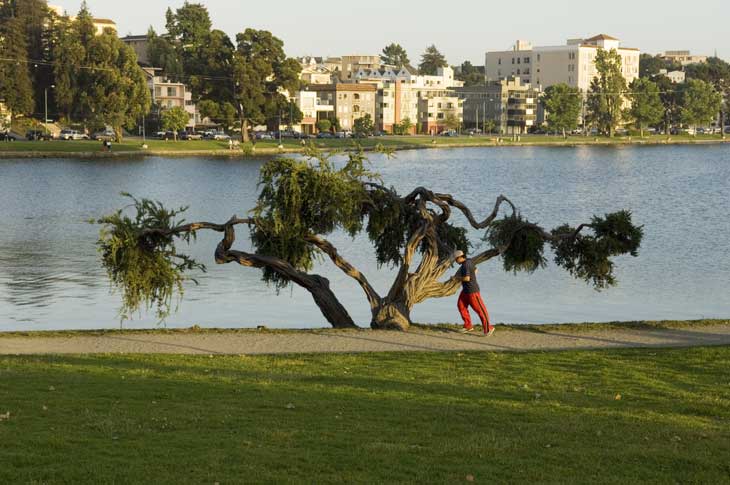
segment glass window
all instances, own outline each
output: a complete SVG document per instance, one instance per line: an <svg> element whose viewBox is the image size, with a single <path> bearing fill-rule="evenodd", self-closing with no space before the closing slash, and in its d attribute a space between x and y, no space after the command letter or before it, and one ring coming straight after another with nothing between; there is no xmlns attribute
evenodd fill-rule
<svg viewBox="0 0 730 485"><path fill-rule="evenodd" d="M167 96L172 97L176 96L177 95L177 91L176 87L167 87Z"/></svg>

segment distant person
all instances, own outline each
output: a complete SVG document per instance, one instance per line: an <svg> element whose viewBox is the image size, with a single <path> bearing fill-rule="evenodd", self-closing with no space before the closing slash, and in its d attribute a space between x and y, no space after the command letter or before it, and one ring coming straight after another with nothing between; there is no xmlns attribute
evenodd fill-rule
<svg viewBox="0 0 730 485"><path fill-rule="evenodd" d="M458 300L458 308L464 323L464 327L461 333L468 333L474 330L471 320L471 316L469 310L469 306L477 313L482 323L485 335L490 336L494 333L495 329L490 323L489 314L480 293L480 289L476 277L478 271L472 259L467 259L464 251L457 251L454 255L455 261L461 265L459 274L462 284L462 291Z"/></svg>
<svg viewBox="0 0 730 485"><path fill-rule="evenodd" d="M233 150L233 145L234 147L233 141L230 137L228 141L229 150Z"/></svg>

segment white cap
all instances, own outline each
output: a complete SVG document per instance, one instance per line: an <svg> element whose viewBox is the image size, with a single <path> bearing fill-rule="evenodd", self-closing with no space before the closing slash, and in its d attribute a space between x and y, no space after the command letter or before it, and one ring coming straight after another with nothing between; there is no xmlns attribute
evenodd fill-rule
<svg viewBox="0 0 730 485"><path fill-rule="evenodd" d="M454 260L456 260L460 258L465 256L464 252L460 250L456 250L458 251L455 251L453 256Z"/></svg>

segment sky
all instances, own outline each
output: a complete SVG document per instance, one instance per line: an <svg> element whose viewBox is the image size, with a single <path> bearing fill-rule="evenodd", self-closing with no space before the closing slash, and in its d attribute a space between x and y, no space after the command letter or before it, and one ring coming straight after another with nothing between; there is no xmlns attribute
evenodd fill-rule
<svg viewBox="0 0 730 485"><path fill-rule="evenodd" d="M284 41L287 54L291 56L329 56L355 54L379 54L385 45L395 41L405 47L413 64L417 64L425 47L434 43L453 66L468 60L477 65L483 65L485 51L510 49L517 39L527 40L536 45L563 45L568 38L588 37L601 33L620 38L624 47L635 47L652 54L670 50L690 50L697 55L718 55L730 61L730 40L727 35L730 0L704 0L698 3L674 0L618 0L599 2L524 0L520 2L489 2L484 0L434 1L369 0L354 2L283 0L270 1L200 0L209 9L214 27L227 32L231 37L249 27L268 30ZM120 36L145 33L151 24L158 32L164 32L165 12L168 7L179 8L184 0L86 0L94 16L112 19L117 22ZM51 4L59 5L73 13L77 12L82 0L49 0Z"/></svg>

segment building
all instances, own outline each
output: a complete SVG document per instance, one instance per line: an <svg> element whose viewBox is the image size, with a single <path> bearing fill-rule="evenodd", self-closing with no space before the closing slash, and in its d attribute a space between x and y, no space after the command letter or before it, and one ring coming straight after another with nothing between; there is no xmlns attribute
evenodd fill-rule
<svg viewBox="0 0 730 485"><path fill-rule="evenodd" d="M120 39L120 40L132 48L137 55L138 63L147 66L150 64L148 50L149 43L147 35L129 35Z"/></svg>
<svg viewBox="0 0 730 485"><path fill-rule="evenodd" d="M622 58L622 70L627 83L631 83L639 74L639 64L640 50L633 48L622 47L619 39L603 34L586 39L572 39L562 46L533 47L530 43L518 40L512 50L486 53L485 60L487 81L498 81L515 77L519 77L537 88L543 88L562 83L578 88L584 92L588 91L592 79L596 76L595 61L597 51L601 49L610 50L615 49Z"/></svg>
<svg viewBox="0 0 730 485"><path fill-rule="evenodd" d="M147 77L147 84L152 96L153 106L163 109L178 107L185 109L189 116L189 122L186 128L193 129L201 122L200 116L195 105L192 100L192 92L182 83L173 82L161 75L161 68L154 68L144 67L143 70Z"/></svg>
<svg viewBox="0 0 730 485"><path fill-rule="evenodd" d="M541 124L543 118L538 103L540 91L528 83L523 83L520 77L510 79L489 82L486 86L476 86L456 88L456 92L463 103L463 118L465 127L483 129L485 121L490 121L494 122L494 132L501 134L524 134L532 127Z"/></svg>
<svg viewBox="0 0 730 485"><path fill-rule="evenodd" d="M334 100L330 100L328 96L323 100L316 91L310 91L304 90L297 93L293 99L295 103L302 113L303 116L298 131L307 134L314 134L316 131L316 123L321 119L334 119L335 115L335 104Z"/></svg>
<svg viewBox="0 0 730 485"><path fill-rule="evenodd" d="M421 100L437 97L446 98L455 97L453 88L463 86L463 82L456 80L453 69L449 67L439 69L436 76L423 76L418 74L417 70L409 66L405 66L399 69L392 67L383 66L377 69L370 69L362 68L354 75L353 79L356 83L365 84L374 84L378 89L375 123L378 130L386 132L393 132L395 125L400 125L406 118L413 123L408 131L412 134L419 132L428 124L429 112L435 116L432 125L439 120L439 114L432 105L430 112L428 103L421 103ZM441 102L442 106L454 105L454 100ZM446 117L449 113L449 109L444 108L441 114ZM435 108L439 105L437 101Z"/></svg>
<svg viewBox="0 0 730 485"><path fill-rule="evenodd" d="M93 23L96 30L96 35L101 35L107 29L111 29L115 34L118 31L116 23L113 20L100 18L93 18ZM57 16L62 17L66 15L63 7L55 5L48 4L48 9L52 12L56 14ZM75 16L71 16L68 18L73 22L76 18Z"/></svg>
<svg viewBox="0 0 730 485"><path fill-rule="evenodd" d="M354 77L357 72L363 69L367 69L371 70L380 68L381 64L380 56L376 55L350 55L341 57L341 65L339 74L341 82L354 82Z"/></svg>
<svg viewBox="0 0 730 485"><path fill-rule="evenodd" d="M707 56L692 56L689 50L675 50L673 51L667 51L661 54L661 58L666 61L671 62L677 63L684 67L690 64L699 63L706 63L708 58Z"/></svg>
<svg viewBox="0 0 730 485"><path fill-rule="evenodd" d="M340 130L349 131L353 129L355 120L369 114L375 123L376 117L376 106L377 87L372 84L339 83L326 85L309 85L308 90L316 93L316 106L320 109L325 106L332 106L331 111L318 111L318 119L325 117L329 119L338 118ZM321 113L327 113L327 116L322 116Z"/></svg>
<svg viewBox="0 0 730 485"><path fill-rule="evenodd" d="M445 131L460 128L463 122L463 101L457 97L453 91L445 91L441 93L432 93L427 97L420 98L418 102L418 128L420 133L433 135L437 135ZM453 119L455 126L449 126Z"/></svg>
<svg viewBox="0 0 730 485"><path fill-rule="evenodd" d="M672 83L680 84L686 82L686 73L683 71L669 71L665 69L661 69L658 74L668 77Z"/></svg>

